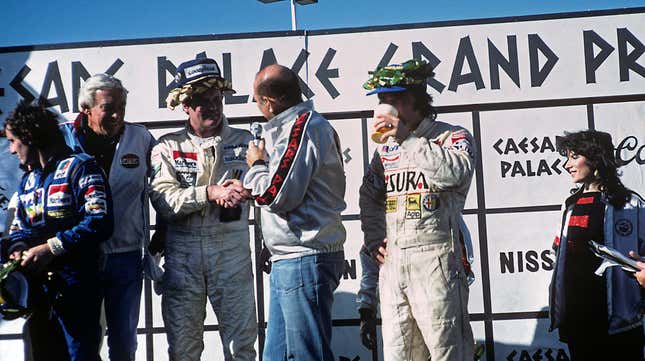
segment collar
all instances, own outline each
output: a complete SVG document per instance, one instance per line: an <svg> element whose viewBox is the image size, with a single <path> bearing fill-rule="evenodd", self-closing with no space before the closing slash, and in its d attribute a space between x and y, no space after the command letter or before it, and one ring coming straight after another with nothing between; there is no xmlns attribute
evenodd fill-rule
<svg viewBox="0 0 645 361"><path fill-rule="evenodd" d="M187 134L192 141L197 144L203 144L212 140L222 139L228 137L231 131L228 121L226 117L223 113L222 116L222 127L221 132L213 136L206 138L202 138L196 135L190 124L189 120L186 120L185 130Z"/></svg>
<svg viewBox="0 0 645 361"><path fill-rule="evenodd" d="M436 126L436 121L432 120L430 116L424 118L413 132L416 134L425 134L435 126Z"/></svg>
<svg viewBox="0 0 645 361"><path fill-rule="evenodd" d="M314 111L313 100L308 100L297 104L287 109L269 120L264 127L264 130L267 131L273 128L277 128L287 123L291 122L295 119L301 114L310 111Z"/></svg>

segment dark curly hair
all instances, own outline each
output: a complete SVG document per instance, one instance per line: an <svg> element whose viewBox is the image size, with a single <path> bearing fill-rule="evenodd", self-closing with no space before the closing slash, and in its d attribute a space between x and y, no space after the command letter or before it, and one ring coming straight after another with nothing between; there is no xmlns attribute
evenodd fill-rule
<svg viewBox="0 0 645 361"><path fill-rule="evenodd" d="M57 115L46 108L42 102L35 104L23 99L8 116L4 123L2 135L6 137L6 130L10 129L13 135L21 141L22 143L32 145L39 149L51 149L65 144L63 134L60 132Z"/></svg>
<svg viewBox="0 0 645 361"><path fill-rule="evenodd" d="M600 190L605 193L610 204L617 208L623 208L630 198L632 192L624 186L619 177L618 168L622 165L615 155L615 149L610 134L604 132L593 130L586 130L573 133L569 133L565 132L565 135L557 138L556 143L557 149L560 154L566 157L570 151L576 154L584 156L587 164L596 175L596 179L600 185Z"/></svg>

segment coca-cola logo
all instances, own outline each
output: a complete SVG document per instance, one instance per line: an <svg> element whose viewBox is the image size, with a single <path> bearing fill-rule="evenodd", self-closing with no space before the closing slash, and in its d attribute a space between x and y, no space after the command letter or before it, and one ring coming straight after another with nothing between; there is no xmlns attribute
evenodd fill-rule
<svg viewBox="0 0 645 361"><path fill-rule="evenodd" d="M639 144L638 138L631 135L624 138L617 146L615 155L617 159L621 161L623 165L628 165L634 161L640 165L645 165L645 144Z"/></svg>

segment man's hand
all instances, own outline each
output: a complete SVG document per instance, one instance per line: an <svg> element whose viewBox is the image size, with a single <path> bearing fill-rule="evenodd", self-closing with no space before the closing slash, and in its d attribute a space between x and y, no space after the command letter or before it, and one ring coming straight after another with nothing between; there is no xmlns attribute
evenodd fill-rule
<svg viewBox="0 0 645 361"><path fill-rule="evenodd" d="M242 189L241 193L240 194L244 200L252 198L251 197L251 191L248 189L244 188L242 182L238 179L226 179L222 184L223 187L234 186L236 190L237 189Z"/></svg>
<svg viewBox="0 0 645 361"><path fill-rule="evenodd" d="M208 200L226 208L232 208L237 206L247 198L244 194L248 194L248 190L244 189L238 180L238 183L230 182L227 180L221 185L211 185L207 187L207 192Z"/></svg>
<svg viewBox="0 0 645 361"><path fill-rule="evenodd" d="M386 237L383 241L382 245L380 245L378 249L372 252L371 253L372 257L377 261L379 265L383 265L385 261L385 258L387 255L386 247L387 239Z"/></svg>
<svg viewBox="0 0 645 361"><path fill-rule="evenodd" d="M391 136L395 138L399 143L406 139L410 135L410 130L400 118L391 114L378 114L375 119L376 120L373 126L375 131L381 131L381 142ZM386 131L379 130L383 128L390 129Z"/></svg>
<svg viewBox="0 0 645 361"><path fill-rule="evenodd" d="M33 247L23 253L22 261L21 266L27 269L37 271L41 271L53 260L54 256L48 244L45 243L40 245Z"/></svg>
<svg viewBox="0 0 645 361"><path fill-rule="evenodd" d="M257 146L255 144L255 140L250 140L248 148L246 154L247 165L251 168L257 160L266 160L265 141L264 139L260 139Z"/></svg>
<svg viewBox="0 0 645 361"><path fill-rule="evenodd" d="M367 348L371 350L375 350L377 346L376 331L376 316L374 311L370 309L366 308L359 308L360 318L360 331L361 341L363 345Z"/></svg>
<svg viewBox="0 0 645 361"><path fill-rule="evenodd" d="M633 259L637 260L637 263L641 270L638 272L634 273L634 275L637 281L641 286L641 287L645 287L645 263L640 261L642 259L634 251L630 251L629 254Z"/></svg>

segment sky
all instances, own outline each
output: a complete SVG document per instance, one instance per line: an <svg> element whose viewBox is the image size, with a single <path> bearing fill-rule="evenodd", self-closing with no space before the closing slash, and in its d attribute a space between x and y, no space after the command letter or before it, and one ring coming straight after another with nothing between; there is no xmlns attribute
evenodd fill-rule
<svg viewBox="0 0 645 361"><path fill-rule="evenodd" d="M289 0L265 4L255 0L155 0L104 0L2 0L0 15L0 47L148 38L214 34L225 34L276 31L287 31L291 29L291 17ZM465 0L319 0L316 5L296 5L298 30L314 30L441 21L473 19L640 7L645 6L645 0L495 0L487 1Z"/></svg>

